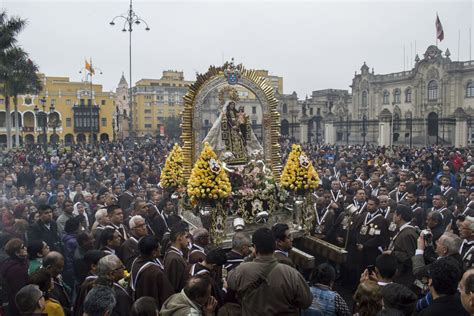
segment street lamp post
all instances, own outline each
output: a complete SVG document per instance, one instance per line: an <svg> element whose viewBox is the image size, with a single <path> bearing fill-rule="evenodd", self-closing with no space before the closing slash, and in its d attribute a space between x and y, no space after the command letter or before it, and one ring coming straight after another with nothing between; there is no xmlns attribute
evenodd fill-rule
<svg viewBox="0 0 474 316"><path fill-rule="evenodd" d="M320 129L321 121L321 116L318 114L316 117L316 144L319 144Z"/></svg>
<svg viewBox="0 0 474 316"><path fill-rule="evenodd" d="M349 124L349 115L347 115L346 120L346 126L347 130L346 137L346 144L348 147L349 143L350 127Z"/></svg>
<svg viewBox="0 0 474 316"><path fill-rule="evenodd" d="M126 14L115 16L109 24L113 26L115 25L115 20L123 20L124 22L122 32L129 32L129 114L130 118L129 123L130 134L133 135L133 105L132 96L133 98L132 89L132 38L133 24L138 25L143 22L146 26L145 30L149 31L150 29L146 21L141 18L133 11L133 7L132 0L130 1L129 9ZM126 28L128 25L128 29Z"/></svg>
<svg viewBox="0 0 474 316"><path fill-rule="evenodd" d="M36 105L35 104L34 111L38 122L41 122L40 127L42 127L43 135L43 146L45 154L47 151L47 139L46 135L47 115L45 111L46 107L46 100L44 96L40 101L42 108L43 112L39 112L38 106Z"/></svg>
<svg viewBox="0 0 474 316"><path fill-rule="evenodd" d="M112 120L113 134L113 142L115 142L116 136L115 126L116 126L115 120L115 116Z"/></svg>
<svg viewBox="0 0 474 316"><path fill-rule="evenodd" d="M363 142L363 146L365 146L366 142L367 129L366 127L367 121L367 117L364 113L362 123L362 132Z"/></svg>
<svg viewBox="0 0 474 316"><path fill-rule="evenodd" d="M54 144L52 140L51 142L53 143L54 149L57 149L57 144L56 139L60 140L57 138L56 129L60 127L61 126L61 122L57 116L53 116L53 115L55 112L55 107L53 103L52 102L50 106L50 110L48 126L53 128L53 134L51 137L52 139L54 135Z"/></svg>

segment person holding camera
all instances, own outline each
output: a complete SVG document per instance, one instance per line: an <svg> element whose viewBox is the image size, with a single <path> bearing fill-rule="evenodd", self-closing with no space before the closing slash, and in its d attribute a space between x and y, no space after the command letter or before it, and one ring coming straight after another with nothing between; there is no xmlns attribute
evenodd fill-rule
<svg viewBox="0 0 474 316"><path fill-rule="evenodd" d="M433 244L430 230L423 230L420 235L417 241L417 249L414 256L412 258L412 262L413 274L418 280L422 280L424 278L428 278L429 274L429 270L432 263L441 258L448 257L452 257L454 262L458 264L459 267L462 271L462 259L459 253L459 251L461 244L461 239L456 235L447 231Z"/></svg>

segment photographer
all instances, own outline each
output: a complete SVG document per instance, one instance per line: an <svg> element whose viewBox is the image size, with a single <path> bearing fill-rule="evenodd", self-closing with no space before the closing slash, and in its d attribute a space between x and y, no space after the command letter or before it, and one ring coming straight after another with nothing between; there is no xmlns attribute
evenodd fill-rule
<svg viewBox="0 0 474 316"><path fill-rule="evenodd" d="M415 254L412 258L413 275L419 280L420 280L429 276L428 272L431 264L440 258L447 257L452 257L453 261L458 264L460 269L462 270L462 259L459 253L460 246L462 241L458 236L450 232L446 232L435 242L435 246L433 251L432 236L430 230L423 230L417 241L417 249ZM434 258L430 258L429 251L432 251Z"/></svg>

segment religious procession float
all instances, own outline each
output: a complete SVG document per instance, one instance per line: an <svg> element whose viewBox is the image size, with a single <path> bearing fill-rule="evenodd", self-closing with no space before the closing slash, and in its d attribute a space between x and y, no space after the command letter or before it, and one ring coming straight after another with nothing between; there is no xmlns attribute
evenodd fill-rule
<svg viewBox="0 0 474 316"><path fill-rule="evenodd" d="M193 227L203 227L209 230L214 244L229 248L233 234L239 230L250 234L261 226L271 226L276 223L287 223L292 231L296 246L291 253L294 261L302 267L311 268L314 264L314 255L319 255L337 262L346 261L347 252L311 235L318 230L319 219L315 210L314 190L319 184L319 177L309 158L299 145L294 145L283 168L279 144L280 120L273 88L254 70L245 69L241 64L236 66L232 60L219 67L211 66L207 73L197 75L197 79L184 97L184 109L182 113L182 147L175 145L169 154L162 172L160 185L173 196L179 198L179 213ZM240 102L239 90L246 89L252 92L261 109L261 127L257 138L245 108Z"/></svg>

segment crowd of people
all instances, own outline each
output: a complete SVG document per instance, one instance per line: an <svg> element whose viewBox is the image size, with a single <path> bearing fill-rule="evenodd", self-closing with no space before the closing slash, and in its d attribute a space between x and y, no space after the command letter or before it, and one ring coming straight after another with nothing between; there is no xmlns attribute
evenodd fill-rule
<svg viewBox="0 0 474 316"><path fill-rule="evenodd" d="M284 223L258 229L250 236L240 231L233 235L231 249L215 247L208 229L192 227L179 216L176 198L159 186L161 169L173 142L164 139L129 148L120 142L88 146L62 147L47 153L36 147L3 153L0 157L0 199L1 217L0 252L0 285L1 315L354 315L474 315L474 271L471 267L474 259L474 165L470 148L457 149L433 146L424 148L356 146L339 146L303 144L303 148L312 159L320 177L320 185L315 192L315 221L310 233L347 251L347 261L341 264L316 256L316 267L309 272L300 268L292 260L293 237L291 227ZM291 149L291 141L281 141L283 161Z"/></svg>

